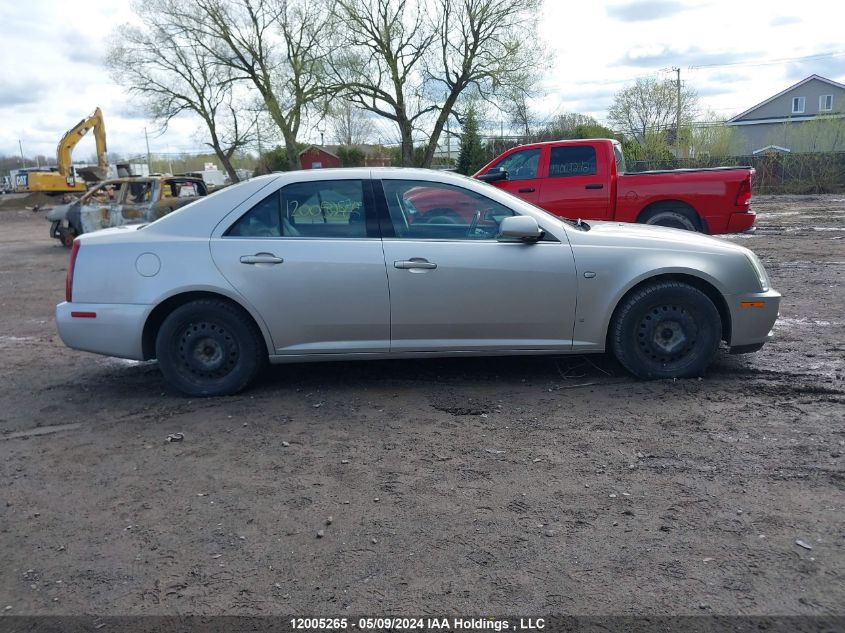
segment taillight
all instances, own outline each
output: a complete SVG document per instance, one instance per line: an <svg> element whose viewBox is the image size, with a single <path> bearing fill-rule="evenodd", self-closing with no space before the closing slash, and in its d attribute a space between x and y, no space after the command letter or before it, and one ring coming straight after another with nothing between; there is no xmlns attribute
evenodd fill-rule
<svg viewBox="0 0 845 633"><path fill-rule="evenodd" d="M66 278L66 291L65 298L67 302L71 302L72 300L74 269L80 246L80 241L76 238L73 242Z"/></svg>
<svg viewBox="0 0 845 633"><path fill-rule="evenodd" d="M736 198L735 204L738 206L745 206L749 204L752 196L751 181L751 177L749 176L740 183Z"/></svg>

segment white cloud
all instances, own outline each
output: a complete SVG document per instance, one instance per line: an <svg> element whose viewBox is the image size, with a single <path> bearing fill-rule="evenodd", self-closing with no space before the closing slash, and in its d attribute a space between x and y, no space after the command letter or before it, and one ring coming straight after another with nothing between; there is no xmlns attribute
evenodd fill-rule
<svg viewBox="0 0 845 633"><path fill-rule="evenodd" d="M807 0L801 4L801 20L794 18L794 1L770 0L764 4L721 0L652 0L575 3L547 0L539 28L550 52L542 62L551 67L543 82L547 95L534 104L544 114L576 110L603 120L613 94L636 77L646 75L673 77L666 68L680 65L682 79L702 94L702 106L726 116L746 109L791 85L802 77L815 72L838 81L845 81L845 56L754 65L777 59L791 59L826 51L845 51L841 36L841 21L830 19L829 0ZM124 22L135 21L128 4L109 0L91 0L83 5L57 0L34 0L3 3L3 36L0 41L0 154L17 154L19 138L27 155L53 155L60 135L99 105L105 113L109 150L126 156L145 153L144 127L149 128L151 150L163 152L201 149L193 119L176 120L162 137L153 137L153 125L142 117L122 89L114 84L101 64L108 36ZM78 156L87 157L94 153L94 140L88 136L77 147ZM318 131L303 134L303 141L319 139ZM390 126L381 126L385 140L393 134Z"/></svg>

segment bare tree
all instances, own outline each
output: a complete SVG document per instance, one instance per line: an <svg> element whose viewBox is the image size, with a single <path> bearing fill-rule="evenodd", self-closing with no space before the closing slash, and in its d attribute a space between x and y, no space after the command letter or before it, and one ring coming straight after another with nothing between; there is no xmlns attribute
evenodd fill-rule
<svg viewBox="0 0 845 633"><path fill-rule="evenodd" d="M422 60L435 38L435 33L427 27L425 15L413 3L406 0L337 0L335 14L339 20L345 23L348 34L347 46L336 49L331 63L338 87L342 89L347 99L357 106L395 122L399 132L401 148L401 165L413 165L413 130L420 118L434 110L434 106L425 104L423 99Z"/></svg>
<svg viewBox="0 0 845 633"><path fill-rule="evenodd" d="M736 128L725 125L724 118L719 116L714 111L707 111L691 126L689 137L691 153L696 157L724 158L735 155L737 145Z"/></svg>
<svg viewBox="0 0 845 633"><path fill-rule="evenodd" d="M328 116L332 138L338 143L344 145L357 145L366 143L372 139L375 129L372 123L363 111L344 101L340 106L329 109Z"/></svg>
<svg viewBox="0 0 845 633"><path fill-rule="evenodd" d="M336 14L351 32L348 45L335 53L332 64L338 84L350 101L395 123L398 127L401 146L401 164L413 165L413 133L426 119L432 122L422 161L423 165L430 165L447 120L466 91L473 90L485 100L512 89L528 91L536 64L536 18L541 0L348 0L337 0Z"/></svg>
<svg viewBox="0 0 845 633"><path fill-rule="evenodd" d="M331 15L324 0L146 0L145 5L155 12L155 19L173 29L203 51L214 64L228 68L231 82L244 82L256 89L270 117L278 128L285 143L290 168L299 168L297 137L310 110L321 111L328 92L323 70L324 38L332 32Z"/></svg>
<svg viewBox="0 0 845 633"><path fill-rule="evenodd" d="M658 133L674 129L676 125L678 102L677 88L675 82L670 80L659 80L653 77L637 78L634 84L622 89L615 95L614 100L608 111L608 120L616 130L642 143L649 132ZM681 125L687 125L695 119L698 105L698 95L690 88L682 86L680 95Z"/></svg>
<svg viewBox="0 0 845 633"><path fill-rule="evenodd" d="M519 90L515 90L503 99L502 109L508 116L508 122L527 142L533 139L534 134L539 124L538 120L528 103L528 96L525 91Z"/></svg>
<svg viewBox="0 0 845 633"><path fill-rule="evenodd" d="M194 40L184 38L178 29L154 19L157 15L154 5L139 4L134 9L149 27L143 29L125 25L113 36L106 62L114 80L140 99L144 111L165 130L172 119L185 112L193 113L203 121L205 130L201 135L219 159L233 183L239 180L232 163L233 155L253 142L254 126L250 119L241 119L242 102L235 96L230 70L216 63L205 48L196 45Z"/></svg>
<svg viewBox="0 0 845 633"><path fill-rule="evenodd" d="M437 0L435 31L438 35L436 43L436 54L427 65L426 76L436 95L440 87L445 90L446 98L439 108L424 156L424 165L430 165L441 134L447 120L462 94L470 88L484 99L492 101L497 95L508 94L523 98L531 92L540 54L536 20L541 8L541 0Z"/></svg>

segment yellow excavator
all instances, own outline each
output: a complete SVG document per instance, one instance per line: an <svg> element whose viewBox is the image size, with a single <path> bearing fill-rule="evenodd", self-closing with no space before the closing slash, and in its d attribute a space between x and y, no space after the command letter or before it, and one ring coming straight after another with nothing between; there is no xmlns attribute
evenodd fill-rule
<svg viewBox="0 0 845 633"><path fill-rule="evenodd" d="M57 168L39 169L20 171L16 176L15 191L19 193L27 193L40 192L50 194L81 193L86 191L85 181L77 178L71 159L72 151L76 145L89 130L93 129L96 145L98 166L88 170L96 179L102 180L106 178L108 165L106 157L106 134L102 112L98 106L92 114L81 121L67 132L59 142L57 150Z"/></svg>

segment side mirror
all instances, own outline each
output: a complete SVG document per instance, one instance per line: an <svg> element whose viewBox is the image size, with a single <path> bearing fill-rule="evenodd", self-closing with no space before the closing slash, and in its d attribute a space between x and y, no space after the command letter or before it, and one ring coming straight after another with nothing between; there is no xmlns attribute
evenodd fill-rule
<svg viewBox="0 0 845 633"><path fill-rule="evenodd" d="M503 219L499 225L499 232L497 236L498 241L510 242L515 241L533 243L538 241L544 237L545 233L539 226L537 222L533 217L527 216L511 216Z"/></svg>
<svg viewBox="0 0 845 633"><path fill-rule="evenodd" d="M484 182L490 183L508 179L508 173L505 169L501 168L492 168L486 173L479 176L478 175L478 179Z"/></svg>

